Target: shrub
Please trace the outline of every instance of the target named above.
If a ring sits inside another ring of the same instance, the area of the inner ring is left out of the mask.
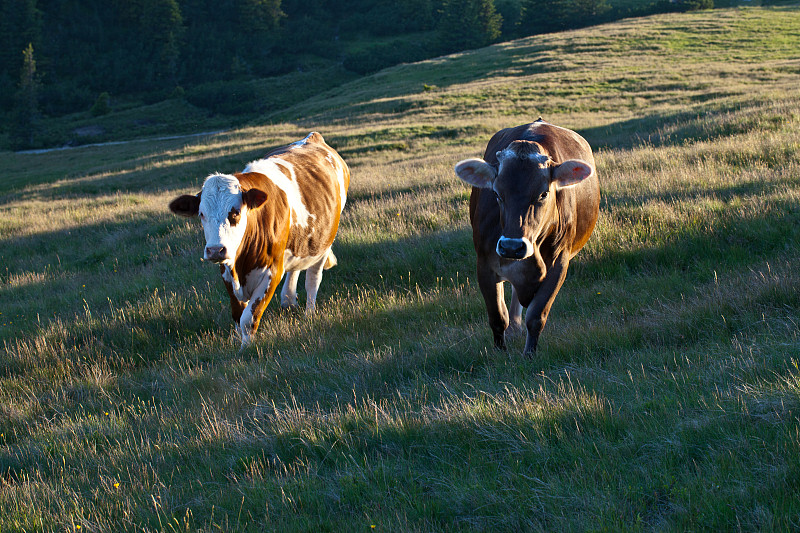
[[[110,96],[108,92],[102,92],[97,98],[92,107],[90,111],[91,115],[96,117],[108,114],[111,110],[110,101]]]

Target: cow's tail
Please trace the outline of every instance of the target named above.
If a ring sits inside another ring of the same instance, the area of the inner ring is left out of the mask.
[[[328,254],[324,267],[326,270],[331,268],[337,265],[338,261],[331,248]]]

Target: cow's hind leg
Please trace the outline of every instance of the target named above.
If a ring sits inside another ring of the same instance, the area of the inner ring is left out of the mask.
[[[333,255],[330,249],[314,264],[306,270],[305,281],[305,285],[307,297],[306,308],[306,314],[310,316],[314,313],[316,306],[316,301],[318,290],[322,280],[323,270],[335,264],[335,257],[333,257],[333,264],[330,265],[330,259]]]
[[[289,308],[297,306],[297,296],[296,289],[300,271],[291,271],[286,272],[285,279],[281,293],[281,307],[285,308]]]

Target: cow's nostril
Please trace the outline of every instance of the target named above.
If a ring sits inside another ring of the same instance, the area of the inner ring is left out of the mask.
[[[206,255],[208,259],[213,260],[226,257],[226,248],[223,246],[210,246],[206,248]]]
[[[527,250],[527,246],[524,240],[520,239],[513,239],[501,238],[497,244],[497,253],[502,257],[512,259],[520,259],[526,256]]]

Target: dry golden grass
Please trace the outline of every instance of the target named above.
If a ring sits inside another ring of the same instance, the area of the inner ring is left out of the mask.
[[[800,466],[798,356],[800,345],[800,99],[797,92],[800,9],[731,10],[663,16],[532,38],[380,72],[271,117],[282,120],[201,139],[148,142],[39,154],[1,154],[0,205],[0,530],[7,531],[334,530],[609,530],[700,529],[790,530],[798,528]],[[494,130],[538,117],[579,130],[596,149],[603,196],[600,223],[586,248],[576,258],[533,361],[519,358],[524,339],[514,339],[508,353],[495,352],[474,278],[474,256],[466,214],[469,191],[452,174],[455,161],[480,154]],[[216,271],[199,262],[201,232],[196,222],[173,218],[164,207],[174,195],[195,190],[210,172],[236,170],[271,147],[302,137],[314,128],[344,155],[354,175],[336,246],[339,265],[326,273],[320,292],[320,313],[312,320],[270,307],[252,348],[240,353]]]

